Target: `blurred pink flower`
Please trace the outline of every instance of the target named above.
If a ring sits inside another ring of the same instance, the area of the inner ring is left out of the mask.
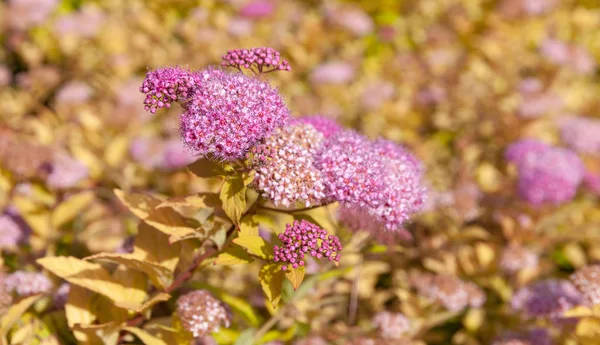
[[[164,144],[162,167],[168,170],[173,170],[178,169],[184,167],[198,159],[198,157],[194,155],[190,149],[186,146],[177,138],[172,138],[174,139],[167,140]]]
[[[547,39],[540,45],[540,51],[543,56],[553,63],[558,65],[572,68],[575,71],[582,74],[591,74],[596,68],[596,62],[594,58],[585,47],[578,45],[565,42],[554,39]]]
[[[9,85],[12,81],[12,73],[10,69],[4,65],[0,65],[0,87],[3,87]]]
[[[254,24],[251,20],[243,18],[232,18],[229,23],[228,31],[231,35],[236,36],[246,36],[252,34],[254,29]]]
[[[52,164],[52,171],[46,180],[47,185],[52,189],[64,189],[72,187],[88,176],[89,172],[88,168],[81,162],[65,153],[57,153],[54,158]]]
[[[355,75],[355,68],[350,63],[339,61],[329,61],[318,66],[311,72],[310,79],[313,84],[345,84],[351,81]]]
[[[106,20],[106,14],[96,7],[92,6],[88,6],[81,9],[81,10],[64,15],[58,18],[54,25],[54,28],[57,34],[61,36],[70,34],[87,38],[91,38],[96,35]]]
[[[239,14],[247,18],[258,19],[265,18],[273,14],[275,9],[275,5],[271,1],[263,0],[252,0],[243,7],[242,7]]]
[[[77,104],[85,103],[91,98],[93,91],[91,87],[85,83],[80,81],[71,81],[60,88],[57,93],[56,98],[57,102],[62,105]]]
[[[327,10],[327,17],[335,24],[342,27],[357,36],[363,36],[372,32],[374,28],[373,20],[361,7],[348,5],[346,6],[335,7]]]
[[[8,0],[8,4],[6,16],[9,27],[16,29],[24,30],[43,23],[51,14],[59,3],[59,0]]]
[[[148,137],[141,137],[133,140],[130,146],[129,151],[132,159],[143,167],[150,170],[161,166],[164,156],[164,142],[160,138]]]
[[[391,82],[383,81],[374,81],[366,85],[361,96],[361,103],[364,108],[368,110],[375,110],[379,108],[384,102],[392,98],[394,94],[394,86]]]
[[[563,102],[561,96],[551,92],[543,90],[543,86],[540,80],[536,78],[527,78],[522,80],[519,86],[519,90],[522,101],[518,109],[519,115],[524,118],[533,118],[541,116],[549,112],[560,110],[563,106]]]
[[[418,104],[425,105],[434,105],[443,101],[447,98],[447,93],[446,89],[440,86],[436,85],[432,85],[423,89],[417,93],[416,98]]]
[[[566,116],[558,119],[558,123],[562,140],[572,149],[580,153],[600,155],[600,119],[580,116]]]

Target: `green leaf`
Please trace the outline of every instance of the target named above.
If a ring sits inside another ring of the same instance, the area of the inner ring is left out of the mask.
[[[159,264],[147,261],[141,260],[133,254],[102,253],[101,253],[96,255],[85,258],[85,260],[105,260],[121,264],[133,269],[141,271],[147,274],[154,284],[159,288],[164,289],[172,283],[173,277],[173,271],[170,269]]]
[[[254,261],[243,249],[238,246],[229,246],[225,251],[218,255],[214,262],[215,265],[233,265],[250,263]]]
[[[299,287],[303,280],[305,275],[305,268],[304,266],[300,266],[296,268],[289,267],[287,271],[285,273],[286,278],[289,280],[295,290]]]
[[[178,264],[181,251],[181,243],[175,243],[169,244],[169,236],[158,230],[144,223],[141,223],[138,229],[138,233],[135,238],[133,256],[146,261],[158,264],[169,269],[172,273],[174,271]]]
[[[204,178],[210,178],[228,175],[228,174],[224,167],[221,163],[205,158],[202,158],[189,165],[188,164],[188,169],[193,172],[196,176]]]
[[[254,172],[247,172],[226,178],[221,188],[220,197],[223,204],[223,209],[227,215],[234,223],[238,224],[244,211],[246,210],[246,186],[251,183],[254,175]]]
[[[224,292],[219,292],[221,293],[217,293],[217,297],[222,301],[228,305],[233,311],[243,317],[251,326],[256,327],[258,326],[259,322],[258,318],[253,309],[251,305],[243,299],[231,295]]]
[[[3,344],[6,343],[6,336],[9,331],[26,311],[38,300],[43,296],[41,295],[35,295],[26,298],[15,304],[10,307],[10,308],[0,321],[0,338]]]
[[[268,299],[275,308],[280,301],[284,276],[284,273],[281,269],[281,264],[265,264],[261,269],[259,273],[259,279],[263,290]]]
[[[94,199],[94,193],[90,191],[86,191],[78,194],[73,195],[66,200],[61,203],[53,210],[51,218],[52,225],[54,228],[58,228],[72,220],[86,208]]]
[[[242,237],[234,238],[233,243],[234,243],[246,249],[249,253],[258,257],[265,260],[269,260],[273,259],[274,253],[272,244],[265,241],[262,237],[258,236],[246,236]]]
[[[242,332],[239,336],[234,345],[252,345],[253,343],[253,339],[255,331],[255,330],[251,328]]]
[[[146,345],[166,345],[168,344],[164,341],[139,328],[133,327],[126,327],[123,329],[135,335]]]
[[[114,193],[131,212],[148,224],[154,227],[160,231],[170,236],[170,241],[183,237],[194,234],[194,231],[199,225],[197,221],[191,219],[185,218],[171,208],[167,207],[157,208],[163,202],[148,195],[137,193],[126,193],[120,190],[115,189]]]
[[[46,257],[37,260],[37,263],[49,271],[72,284],[80,286],[103,295],[116,302],[126,301],[126,295],[124,287],[113,280],[111,276],[101,265],[72,257]]]
[[[177,330],[173,335],[177,345],[188,345],[194,341],[193,334],[188,331],[184,328],[179,317],[178,317],[177,313],[173,313],[172,318],[172,323],[173,327]]]

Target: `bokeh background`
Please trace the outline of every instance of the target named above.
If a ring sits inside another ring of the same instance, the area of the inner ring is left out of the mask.
[[[600,172],[599,114],[600,4],[597,0],[370,0],[359,1],[261,0],[152,0],[8,0],[0,4],[0,211],[0,242],[4,272],[31,266],[37,256],[67,254],[81,257],[102,251],[119,251],[136,230],[135,219],[114,199],[112,188],[146,191],[167,195],[183,195],[213,187],[193,178],[184,167],[194,159],[178,140],[178,108],[153,115],[144,111],[139,88],[147,70],[170,65],[188,66],[194,70],[217,64],[228,49],[268,46],[279,50],[293,70],[269,75],[270,82],[278,86],[295,116],[321,114],[372,137],[384,137],[407,145],[424,163],[430,194],[428,210],[407,226],[415,238],[405,245],[371,246],[368,252],[345,255],[345,271],[334,282],[318,289],[315,295],[330,302],[316,307],[308,299],[298,304],[295,316],[287,316],[282,325],[303,324],[296,336],[348,334],[371,323],[375,314],[384,310],[400,311],[414,320],[442,320],[423,328],[417,339],[433,344],[490,344],[507,332],[526,333],[541,327],[549,331],[556,343],[581,344],[574,327],[557,326],[545,318],[523,318],[510,302],[516,291],[536,280],[565,279],[575,270],[600,259],[600,233],[599,180],[588,179],[572,202],[534,207],[519,199],[516,187],[516,169],[504,160],[504,149],[519,138],[533,138],[577,151],[591,177]],[[485,306],[448,317],[418,300],[412,272],[448,273],[477,284],[488,297]],[[213,268],[204,283],[223,287],[230,295],[260,299],[260,287],[247,268],[234,273]],[[63,220],[54,215],[62,207],[72,210]],[[10,232],[7,218],[19,223],[19,232]]]

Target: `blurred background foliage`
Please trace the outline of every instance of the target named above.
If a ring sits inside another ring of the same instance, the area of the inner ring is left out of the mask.
[[[174,196],[215,189],[214,183],[198,181],[184,167],[190,160],[178,140],[178,108],[152,116],[144,111],[139,87],[147,70],[169,65],[188,66],[194,70],[218,63],[227,49],[271,46],[290,62],[292,72],[272,74],[269,81],[278,86],[295,115],[323,114],[374,138],[380,136],[406,144],[424,161],[431,195],[427,211],[407,227],[415,238],[386,246],[362,243],[360,235],[346,236],[342,266],[296,299],[292,309],[279,320],[282,334],[293,328],[290,339],[315,334],[334,342],[340,334],[348,338],[371,330],[374,314],[384,310],[401,312],[421,326],[417,339],[433,344],[488,344],[507,332],[526,332],[538,327],[547,328],[558,343],[579,344],[596,336],[575,335],[573,325],[556,325],[544,318],[527,318],[515,311],[510,302],[515,291],[538,279],[565,279],[576,269],[600,260],[600,210],[596,193],[583,187],[575,200],[564,205],[533,208],[520,200],[515,192],[515,169],[503,160],[506,145],[524,136],[563,146],[559,123],[567,114],[599,119],[600,3],[595,0],[366,0],[362,1],[138,0],[9,0],[0,4],[0,145],[0,210],[19,219],[27,234],[17,245],[2,245],[3,271],[32,266],[35,258],[46,255],[68,254],[80,257],[104,251],[118,251],[137,230],[137,222],[111,193],[116,188]],[[487,295],[485,306],[449,314],[420,296],[414,276],[424,272],[450,274],[477,284]],[[255,276],[246,267],[237,271],[235,267],[207,267],[199,276],[199,285],[251,303],[258,311],[240,322],[255,326],[270,316]],[[597,153],[581,154],[589,171],[600,171]],[[58,168],[68,182],[49,178]],[[506,264],[512,252],[515,265]]]

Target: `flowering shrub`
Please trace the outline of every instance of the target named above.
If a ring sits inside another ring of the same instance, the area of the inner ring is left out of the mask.
[[[599,6],[591,0],[306,1],[294,0],[169,1],[9,0],[0,4],[0,147],[0,344],[262,345],[305,344],[483,345],[491,344],[596,345],[599,338],[599,249],[600,145],[598,109]]]

